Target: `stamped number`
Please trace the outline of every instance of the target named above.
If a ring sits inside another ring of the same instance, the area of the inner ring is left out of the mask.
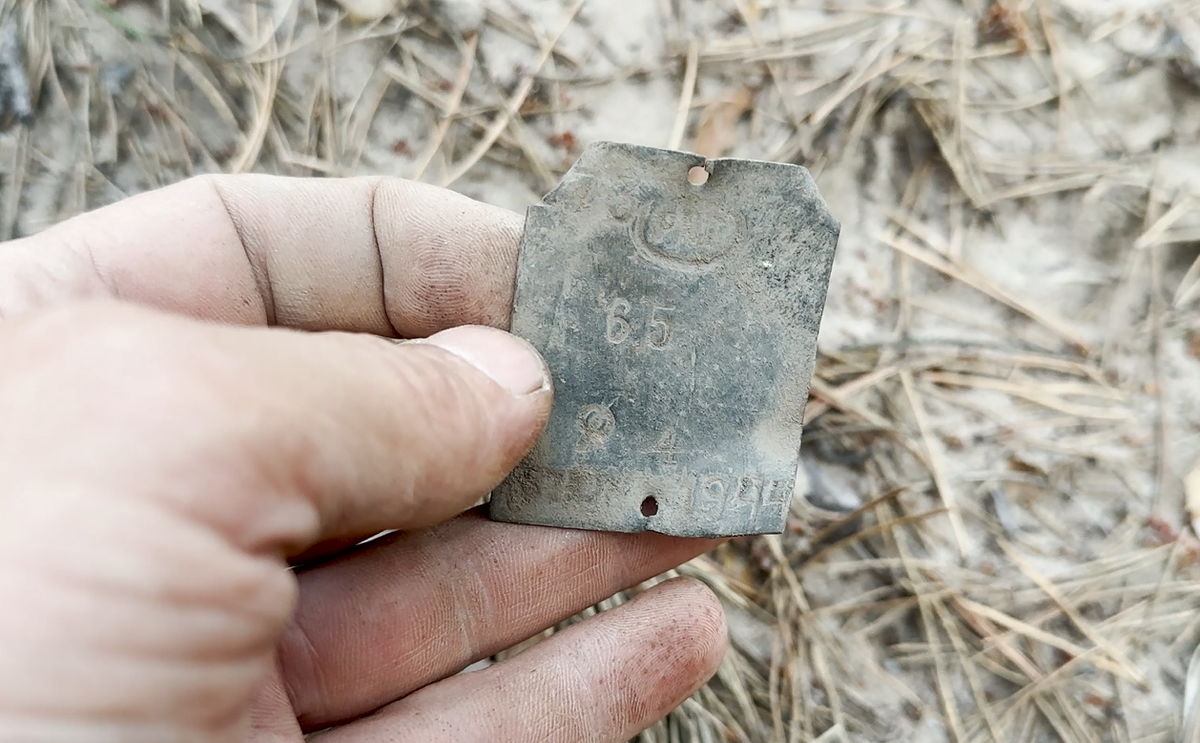
[[[647,342],[651,348],[660,350],[666,348],[670,342],[673,326],[669,317],[666,313],[674,308],[654,306],[650,312],[647,334]]]
[[[606,337],[609,343],[616,345],[624,342],[630,337],[632,328],[627,316],[631,309],[631,304],[627,300],[617,297],[609,306],[606,321]]]
[[[634,334],[633,322],[631,318],[633,307],[629,301],[618,296],[609,303],[606,315],[606,339],[610,344],[619,345],[629,340]],[[651,306],[646,314],[644,340],[649,347],[656,350],[662,350],[668,347],[672,339],[674,323],[669,313],[673,311],[674,307]]]
[[[684,453],[676,446],[676,433],[673,427],[665,430],[659,437],[653,449],[648,451],[649,454],[659,457],[663,465],[673,465],[677,464],[676,457],[677,454]]]

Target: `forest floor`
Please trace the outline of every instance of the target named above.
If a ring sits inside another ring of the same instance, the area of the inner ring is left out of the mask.
[[[680,570],[708,581],[729,608],[732,649],[717,679],[641,739],[648,741],[1200,741],[1200,520],[1200,196],[1200,3],[1177,0],[576,0],[411,0],[376,19],[347,18],[343,8],[379,5],[373,0],[0,0],[0,239],[32,233],[78,212],[198,173],[256,171],[308,176],[382,174],[422,179],[519,212],[539,201],[591,141],[609,140],[800,164],[809,168],[843,230],[822,327],[804,445],[806,484],[785,535],[739,539]]]

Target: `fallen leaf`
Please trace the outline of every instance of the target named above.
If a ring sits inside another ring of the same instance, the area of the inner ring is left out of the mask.
[[[1184,713],[1180,730],[1175,739],[1181,743],[1198,743],[1200,739],[1200,644],[1194,651],[1189,662],[1185,681],[1183,707]],[[1200,471],[1199,467],[1193,474]]]
[[[1186,509],[1194,531],[1200,536],[1200,463],[1198,463],[1184,479],[1184,487],[1186,499]]]
[[[258,49],[285,20],[291,11],[293,4],[284,0],[269,0],[257,4],[247,3],[241,0],[196,0],[195,6],[202,14],[210,16],[244,46],[251,49]],[[250,29],[259,27],[257,38]],[[269,24],[263,25],[263,15],[269,19]]]
[[[393,11],[398,4],[398,0],[337,0],[352,19],[360,21],[372,21],[381,19]]]
[[[753,102],[753,92],[750,88],[743,86],[730,97],[714,101],[704,108],[693,142],[693,151],[710,159],[725,156],[737,143],[737,125],[742,116],[749,110]]]
[[[740,6],[746,17],[747,22],[753,24],[761,20],[763,13],[761,3],[756,0],[751,0]]]

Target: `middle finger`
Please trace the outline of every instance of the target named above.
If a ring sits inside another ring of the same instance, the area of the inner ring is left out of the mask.
[[[295,617],[280,643],[280,661],[289,695],[303,728],[309,730],[365,714],[525,639],[618,592],[680,564],[716,546],[719,541],[675,538],[652,533],[620,534],[494,523],[474,512],[436,527],[386,537],[360,550],[300,574],[300,597]]]

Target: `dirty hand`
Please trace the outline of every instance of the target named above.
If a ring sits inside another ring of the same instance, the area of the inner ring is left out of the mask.
[[[85,215],[30,238],[0,245],[0,596],[0,741],[297,741],[312,730],[316,741],[622,741],[653,722],[695,690],[714,671],[725,646],[723,615],[714,597],[696,582],[671,581],[483,671],[457,672],[622,589],[709,549],[711,542],[503,525],[466,511],[501,480],[536,440],[552,402],[541,361],[529,347],[498,329],[508,327],[520,218],[444,191],[391,179],[301,180],[243,176],[199,178]],[[352,551],[348,545],[387,528],[401,531]],[[378,336],[425,339],[399,345]]]

